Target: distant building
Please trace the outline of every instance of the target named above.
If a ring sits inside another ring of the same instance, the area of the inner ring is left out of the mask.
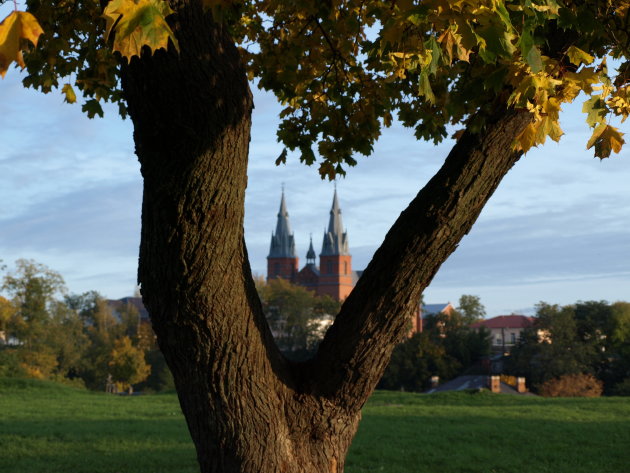
[[[473,323],[470,328],[477,329],[484,327],[490,331],[492,344],[494,351],[509,352],[519,339],[524,330],[533,326],[534,318],[526,316],[513,314],[499,316]]]
[[[112,313],[117,319],[120,319],[120,315],[122,310],[124,306],[129,305],[133,306],[138,312],[139,316],[139,323],[150,323],[150,319],[148,311],[145,307],[142,301],[142,297],[123,297],[123,298],[115,300],[108,299],[106,302]]]
[[[362,272],[352,271],[352,257],[349,251],[349,245],[347,233],[343,227],[341,212],[336,190],[335,190],[327,229],[324,233],[322,247],[319,257],[320,266],[316,266],[316,255],[311,238],[310,244],[306,256],[306,265],[299,271],[299,259],[296,253],[294,236],[291,230],[284,192],[282,192],[280,207],[277,218],[276,231],[272,233],[269,253],[267,257],[267,280],[281,278],[304,287],[313,291],[318,295],[327,295],[339,301],[346,299],[355,285]]]
[[[444,314],[448,316],[452,315],[455,309],[450,302],[445,303],[431,304],[420,304],[412,319],[412,327],[410,335],[422,332],[424,328],[424,321],[428,315]]]

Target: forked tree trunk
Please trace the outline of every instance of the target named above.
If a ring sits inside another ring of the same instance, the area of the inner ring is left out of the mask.
[[[343,471],[345,456],[360,419],[360,410],[382,374],[394,345],[402,338],[408,318],[421,293],[441,265],[471,227],[489,196],[520,155],[510,151],[513,139],[530,118],[526,113],[499,111],[481,136],[464,135],[450,154],[441,170],[401,215],[328,332],[314,361],[293,365],[280,355],[263,315],[253,283],[243,237],[244,199],[252,101],[242,64],[231,38],[198,9],[181,7],[174,27],[182,53],[162,52],[136,59],[123,68],[123,85],[134,126],[134,138],[144,180],[139,277],[142,293],[162,350],[174,376],[181,405],[198,454],[202,472],[274,472],[335,473]]]

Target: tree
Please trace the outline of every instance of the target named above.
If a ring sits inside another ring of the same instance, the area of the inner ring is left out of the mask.
[[[3,341],[7,341],[5,339],[6,336],[5,333],[8,321],[12,318],[15,312],[15,308],[11,302],[4,297],[0,296],[0,331],[2,335]]]
[[[66,291],[64,281],[60,274],[32,260],[18,259],[16,263],[16,270],[4,276],[2,288],[12,295],[12,302],[15,310],[8,324],[8,335],[16,338],[26,348],[32,349],[38,345],[45,335],[46,327],[50,321],[50,310],[55,301],[55,296]]]
[[[298,286],[280,278],[271,280],[266,284],[257,283],[257,287],[265,313],[277,345],[283,354],[293,359],[299,359],[310,358],[314,353],[325,331],[332,322],[332,316],[338,312],[340,304],[328,296],[319,297],[304,287]]]
[[[122,337],[120,327],[104,299],[96,293],[91,294],[95,297],[89,304],[90,308],[83,312],[84,321],[86,325],[86,334],[89,340],[89,345],[84,357],[80,372],[80,376],[84,379],[87,386],[92,389],[102,389],[110,371],[109,365],[116,342]]]
[[[186,0],[169,2],[175,14],[160,0],[115,0],[107,4],[105,21],[98,1],[40,2],[27,2],[45,32],[31,28],[30,41],[39,43],[24,56],[27,85],[48,91],[70,78],[87,99],[83,106],[89,116],[102,113],[98,100],[115,100],[134,122],[134,139],[144,181],[141,242],[138,277],[160,346],[171,369],[203,472],[265,472],[300,468],[304,472],[341,471],[364,404],[384,370],[394,346],[406,333],[407,322],[424,288],[470,228],[504,176],[527,149],[562,134],[558,121],[560,106],[584,91],[589,97],[584,107],[594,132],[588,144],[602,158],[620,150],[624,140],[608,117],[628,115],[628,2],[559,1],[431,1],[423,2],[272,0],[233,2],[226,0]],[[244,197],[252,102],[247,73],[286,104],[278,137],[289,150],[297,150],[308,165],[319,160],[319,173],[330,178],[356,162],[353,153],[369,154],[383,126],[390,124],[394,114],[421,139],[442,140],[449,124],[465,126],[443,166],[399,217],[336,318],[312,361],[289,363],[275,346],[253,283],[243,236]],[[622,60],[617,77],[609,77],[604,57],[610,53]],[[21,63],[19,34],[14,34],[10,57]],[[61,89],[70,103],[77,99],[69,81]],[[107,48],[104,31],[116,50],[131,60],[120,59]],[[17,13],[5,25],[16,25]]]
[[[561,378],[566,375],[576,375],[584,373],[593,374],[596,368],[598,353],[591,344],[583,342],[578,333],[578,326],[575,315],[575,306],[568,306],[562,307],[542,302],[537,305],[536,319],[533,328],[525,330],[523,335],[511,352],[510,361],[510,371],[517,375],[526,377],[530,386],[536,387],[554,378]],[[539,335],[539,331],[545,334],[546,340],[541,342]]]
[[[440,339],[435,339],[426,331],[414,335],[401,343],[394,349],[389,363],[378,385],[380,389],[413,391],[422,392],[428,388],[431,376],[437,376],[442,380],[447,380],[455,376],[461,368],[459,362],[447,353]]]
[[[465,324],[469,325],[484,318],[486,314],[485,308],[481,302],[479,296],[469,295],[462,295],[459,300],[459,304],[457,310],[461,315]]]
[[[108,365],[114,381],[122,384],[124,389],[127,389],[130,394],[134,391],[132,385],[143,381],[147,379],[151,371],[151,367],[146,362],[142,350],[134,347],[131,340],[128,336],[125,336],[115,342]]]
[[[84,323],[77,313],[68,307],[65,303],[58,301],[51,308],[51,314],[50,319],[43,342],[54,355],[57,363],[55,371],[57,379],[70,378],[76,378],[85,364],[85,356],[89,346],[89,339],[86,333]]]

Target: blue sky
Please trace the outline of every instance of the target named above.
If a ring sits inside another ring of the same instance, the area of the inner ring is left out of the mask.
[[[527,154],[510,172],[454,255],[446,262],[425,294],[425,302],[456,302],[461,294],[479,295],[490,316],[512,313],[530,313],[537,301],[566,304],[581,300],[630,300],[630,147],[602,163],[584,148],[589,135],[578,103],[566,108],[561,121],[566,134],[559,145],[552,142]],[[106,109],[106,118],[89,120],[76,105],[64,104],[60,93],[45,95],[21,88],[19,71],[11,69],[0,85],[0,144],[0,257],[10,269],[17,258],[31,258],[63,274],[71,293],[95,289],[110,298],[120,298],[134,292],[140,227],[141,179],[133,150],[131,121],[120,119],[113,108]],[[245,232],[253,270],[264,275],[270,236],[274,227],[283,182],[298,253],[303,263],[311,232],[318,252],[332,199],[333,184],[319,180],[316,169],[299,164],[296,155],[285,165],[277,168],[273,162],[283,148],[274,140],[279,107],[273,98],[256,90],[247,196]],[[337,184],[345,224],[349,237],[354,269],[363,269],[396,217],[441,164],[453,143],[449,142],[436,146],[416,141],[409,130],[396,126],[385,131],[371,158],[359,158],[359,165]],[[627,123],[619,125],[626,134],[630,131]]]

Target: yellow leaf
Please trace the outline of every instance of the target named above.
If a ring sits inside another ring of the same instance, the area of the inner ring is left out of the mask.
[[[76,102],[76,95],[71,85],[69,84],[65,84],[62,89],[62,93],[65,94],[65,99],[64,99],[66,102],[71,104]]]
[[[174,12],[164,0],[111,0],[105,9],[103,15],[106,20],[106,29],[105,38],[109,38],[113,30],[115,34],[113,48],[127,58],[140,55],[143,46],[148,46],[152,51],[162,48],[167,48],[169,38],[173,43],[175,47],[179,52],[179,46],[173,32],[165,21],[166,17]]]
[[[561,110],[561,105],[557,98],[553,97],[549,97],[547,101],[542,104],[542,107],[545,113],[554,121],[559,120],[559,113]]]
[[[38,38],[44,32],[34,16],[28,12],[14,11],[0,23],[0,76],[4,77],[10,64],[14,61],[18,63],[22,69],[25,67],[22,55],[23,44],[23,40],[27,40],[37,47]]]
[[[590,149],[594,144],[608,125],[604,123],[601,123],[600,125],[595,128],[592,135],[587,143],[587,149]]]
[[[520,144],[520,148],[525,154],[532,146],[536,145],[535,139],[536,141],[537,128],[534,123],[530,123],[521,133],[516,139],[519,146]]]
[[[618,129],[609,125],[603,123],[596,127],[587,144],[587,150],[594,146],[595,146],[595,156],[602,158],[608,158],[613,150],[616,154],[620,152],[625,141]]]

